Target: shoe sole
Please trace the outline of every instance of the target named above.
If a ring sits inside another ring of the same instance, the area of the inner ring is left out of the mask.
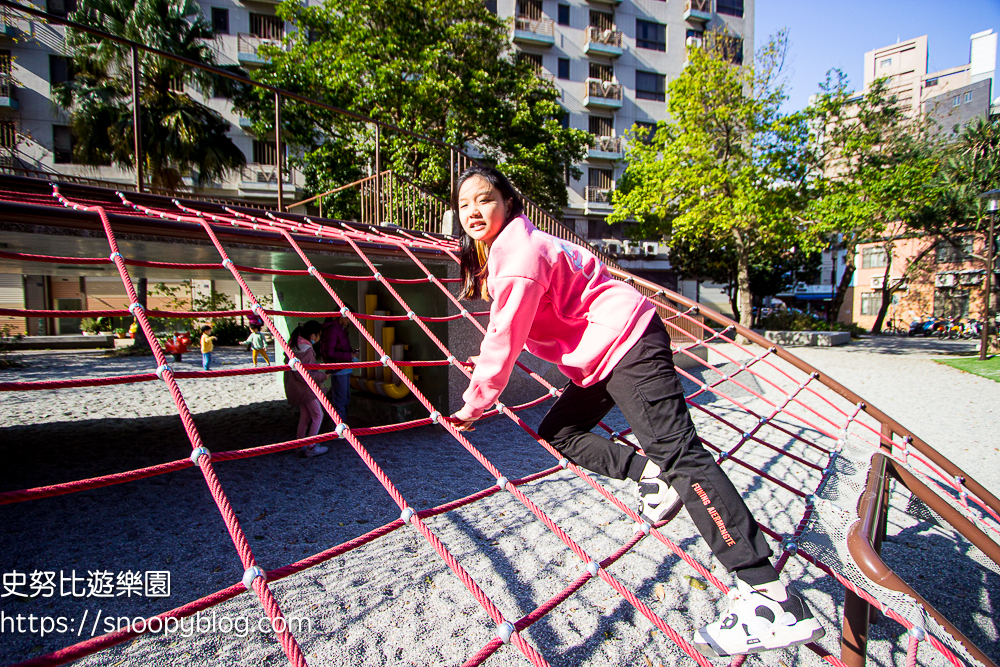
[[[704,656],[714,658],[729,657],[736,655],[751,654],[792,647],[817,641],[825,636],[825,629],[816,622],[818,627],[813,630],[809,636],[784,643],[773,645],[767,645],[763,644],[749,648],[744,653],[734,653],[718,652],[710,643],[692,642],[693,646]]]
[[[652,524],[657,523],[667,516],[676,511],[682,506],[682,499],[674,492],[676,497],[666,506],[661,505],[655,512],[650,512],[643,509],[641,500],[639,501],[640,507],[639,514],[648,520]]]

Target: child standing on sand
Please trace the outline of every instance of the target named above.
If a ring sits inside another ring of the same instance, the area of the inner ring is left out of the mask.
[[[251,335],[240,345],[249,345],[252,352],[253,365],[256,369],[257,365],[258,355],[262,355],[268,367],[270,364],[266,349],[266,339],[261,331],[261,327],[256,325],[251,325]]]
[[[218,338],[212,335],[212,325],[204,325],[201,330],[201,348],[203,360],[203,370],[206,371],[210,370],[212,354],[214,347],[214,341]]]

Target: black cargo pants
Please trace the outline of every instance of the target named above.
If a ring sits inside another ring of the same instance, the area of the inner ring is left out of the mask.
[[[676,490],[693,521],[717,557],[730,572],[767,565],[772,552],[750,511],[730,480],[698,439],[673,362],[669,337],[660,318],[654,317],[641,338],[604,380],[588,387],[569,383],[541,422],[537,432],[569,460],[590,471],[616,479],[625,479],[630,471],[645,462],[632,448],[590,432],[616,404],[620,409],[647,456],[661,468],[660,477]]]

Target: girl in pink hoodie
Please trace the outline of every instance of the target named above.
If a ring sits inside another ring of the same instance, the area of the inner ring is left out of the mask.
[[[571,461],[600,475],[635,481],[638,511],[655,524],[682,503],[720,561],[736,576],[737,588],[729,610],[717,621],[696,631],[693,644],[704,654],[713,657],[768,650],[814,641],[825,633],[794,586],[783,586],[769,558],[773,554],[740,494],[697,437],[673,363],[669,336],[653,305],[629,285],[616,279],[590,250],[539,231],[524,215],[522,200],[506,178],[493,168],[473,166],[460,177],[451,202],[462,227],[462,298],[491,299],[490,319],[462,409],[450,417],[459,430],[467,430],[499,399],[522,349],[557,366],[570,380],[541,423],[537,433]],[[646,455],[591,431],[615,405],[621,410]]]

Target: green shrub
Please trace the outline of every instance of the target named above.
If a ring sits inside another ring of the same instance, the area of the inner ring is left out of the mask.
[[[845,331],[850,332],[852,338],[856,338],[867,331],[855,324],[847,325],[837,321],[830,322],[803,312],[784,310],[772,313],[760,319],[757,327],[764,330],[787,331]]]
[[[249,328],[240,324],[233,318],[222,318],[215,320],[213,326],[213,335],[217,337],[216,345],[236,345],[247,339],[250,334]]]

